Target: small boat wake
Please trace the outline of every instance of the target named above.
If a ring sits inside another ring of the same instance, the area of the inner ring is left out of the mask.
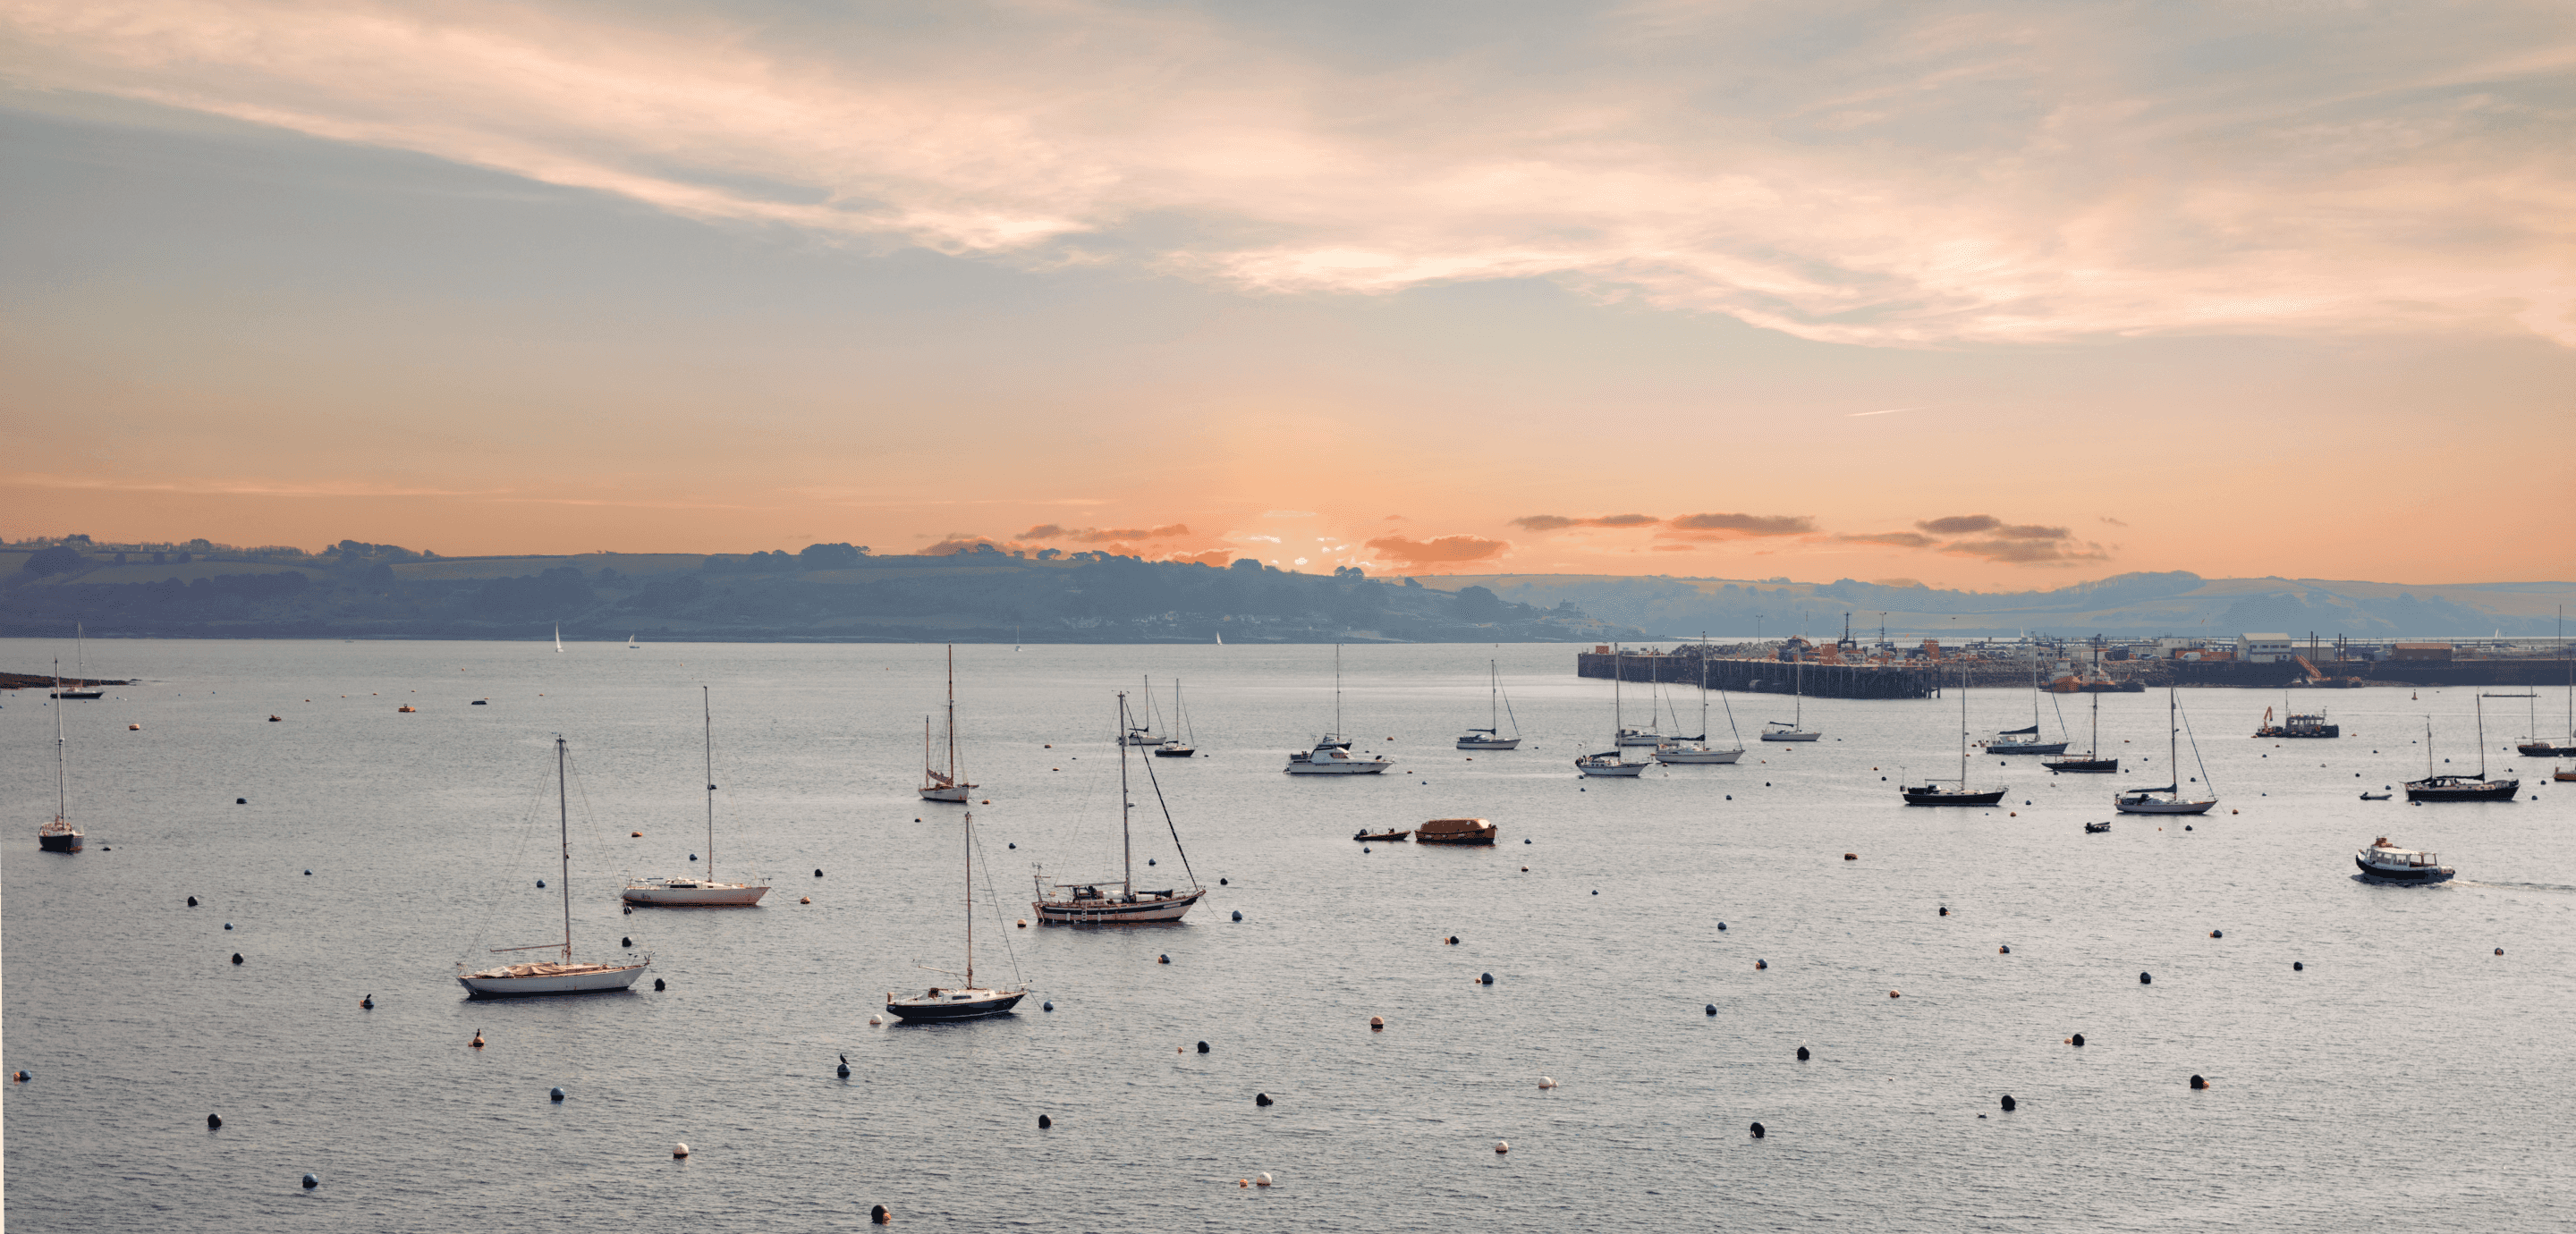
[[[2576,893],[2576,886],[2519,882],[2491,882],[2464,880],[2454,880],[2458,886],[2513,890],[2534,890],[2567,893]]]

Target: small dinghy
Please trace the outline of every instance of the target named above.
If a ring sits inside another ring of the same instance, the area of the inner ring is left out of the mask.
[[[1478,818],[1433,819],[1414,830],[1417,842],[1428,844],[1473,845],[1489,846],[1495,844],[1498,828],[1489,821]]]
[[[2383,801],[2390,800],[2394,794],[2384,792],[2376,794],[2365,792],[2360,795],[2360,799],[2366,801]]]
[[[2110,821],[2100,821],[2098,822],[2088,822],[2083,825],[2084,831],[2089,834],[2109,833],[2112,825]]]
[[[1359,842],[1399,842],[1407,840],[1411,833],[1410,830],[1397,830],[1374,833],[1370,833],[1364,830],[1355,833],[1352,839]]]

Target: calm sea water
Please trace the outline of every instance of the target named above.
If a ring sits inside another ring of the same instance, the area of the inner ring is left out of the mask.
[[[2567,1103],[2576,1085],[2576,790],[2510,753],[2523,703],[2490,700],[2488,758],[2525,776],[2523,802],[2419,807],[2356,798],[2423,771],[2425,714],[2454,770],[2475,765],[2468,690],[2321,694],[2351,736],[2280,744],[2246,737],[2278,695],[2204,689],[2184,696],[2220,813],[2085,835],[2116,785],[2165,782],[2162,696],[2105,697],[2103,735],[2139,775],[2047,778],[2032,759],[1977,759],[1972,776],[2011,786],[2005,809],[1906,810],[1893,794],[1904,774],[1954,774],[1957,701],[1808,703],[1824,742],[1615,783],[1577,781],[1567,760],[1610,728],[1610,686],[1572,677],[1573,647],[1373,646],[1346,650],[1346,729],[1404,770],[1374,779],[1287,778],[1282,761],[1332,722],[1330,647],[959,647],[959,716],[1000,918],[1026,917],[1030,871],[1114,878],[1119,847],[1113,691],[1181,677],[1203,758],[1153,767],[1208,900],[1185,925],[1092,931],[978,926],[977,976],[1023,974],[1036,992],[1013,1018],[941,1027],[869,1027],[885,992],[942,983],[963,958],[958,812],[915,799],[922,718],[941,704],[938,647],[164,642],[92,644],[91,670],[140,680],[66,712],[83,855],[40,855],[31,834],[51,808],[53,715],[39,690],[2,695],[7,1070],[5,1213],[13,1230],[838,1229],[881,1202],[912,1228],[1091,1230],[1409,1230],[1621,1228],[2116,1230],[2568,1229],[2576,1215]],[[668,992],[488,1004],[464,1000],[452,965],[558,932],[550,739],[573,748],[576,942],[597,956],[631,935]],[[618,879],[702,867],[700,684],[714,688],[721,875],[760,871],[777,885],[761,909],[619,912]],[[2350,854],[2378,834],[2439,852],[2462,876],[2436,889],[2360,883]],[[1494,850],[1355,845],[1349,833],[1465,813],[1501,825]],[[1449,740],[1486,713],[1486,660],[1498,658],[1528,746],[1469,760]],[[1186,881],[1149,784],[1136,786],[1142,884]],[[2029,722],[2027,692],[1974,691],[1969,720],[1980,733]],[[39,669],[58,648],[0,639],[0,666]],[[1736,700],[1748,736],[1788,700]]]

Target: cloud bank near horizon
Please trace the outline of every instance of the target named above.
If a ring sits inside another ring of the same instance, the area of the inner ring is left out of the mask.
[[[1571,16],[1481,16],[1438,52],[1397,58],[1361,27],[1296,40],[1209,12],[1079,2],[895,7],[873,26],[761,3],[623,10],[544,5],[0,0],[0,74],[21,87],[121,97],[617,195],[686,217],[881,247],[916,246],[1032,268],[1118,265],[1262,294],[1381,294],[1464,280],[1547,279],[1596,298],[1728,316],[1809,339],[1871,345],[2025,344],[2134,333],[2527,333],[2576,346],[2576,154],[2562,137],[2576,119],[2576,11],[2555,4],[2139,7],[1990,0],[1879,10],[1648,0]]]

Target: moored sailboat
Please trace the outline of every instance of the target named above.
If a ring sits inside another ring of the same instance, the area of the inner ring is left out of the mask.
[[[55,686],[52,697],[58,700],[95,701],[103,698],[103,689],[99,688],[86,677],[85,656],[85,632],[81,623],[76,622],[76,688],[66,690],[59,676],[58,659],[55,664],[56,674]]]
[[[672,906],[755,906],[770,887],[764,883],[724,883],[716,877],[716,844],[713,808],[717,786],[713,779],[711,705],[710,688],[702,686],[702,706],[705,734],[706,848],[704,877],[681,877],[630,879],[620,895],[629,904]]]
[[[1708,703],[1710,691],[1707,659],[1703,656],[1700,661],[1701,723],[1702,734],[1694,738],[1676,740],[1658,747],[1655,756],[1657,761],[1668,764],[1734,764],[1746,753],[1731,713],[1731,703],[1727,705],[1726,711],[1735,740],[1732,748],[1717,748],[1708,741]]]
[[[2200,799],[2186,794],[2180,787],[2178,755],[2178,741],[2181,730],[2177,692],[2169,685],[2169,771],[2177,778],[2166,786],[2133,789],[2114,795],[2114,809],[2122,813],[2172,815],[2196,815],[2206,813],[2218,803],[2215,797]],[[2200,781],[2206,785],[2207,777],[2205,764],[2200,764]],[[2198,759],[2195,739],[2196,764]]]
[[[917,792],[924,800],[963,804],[976,785],[965,781],[959,768],[954,687],[954,652],[952,646],[947,649],[946,768],[945,772],[929,764],[932,756],[930,721],[926,716],[924,723],[924,779]]]
[[[2038,662],[2034,659],[2032,672],[2033,688],[2033,724],[2024,728],[1998,731],[1995,739],[1986,744],[1985,752],[1998,755],[2062,755],[2069,743],[2065,741],[2045,742],[2039,736],[2041,729],[2038,702],[2041,692]]]
[[[1290,753],[1284,771],[1289,774],[1310,775],[1350,775],[1381,774],[1391,767],[1391,762],[1383,756],[1361,758],[1350,753],[1351,740],[1341,734],[1342,716],[1341,647],[1337,644],[1335,650],[1334,729],[1320,737],[1309,751]]]
[[[480,998],[624,991],[632,986],[651,962],[649,958],[633,964],[605,964],[574,961],[572,944],[567,782],[568,744],[559,736],[554,741],[557,756],[560,860],[558,883],[562,890],[564,939],[559,943],[492,949],[492,954],[560,949],[559,961],[511,964],[467,974],[460,962],[457,978],[471,997]]]
[[[974,868],[975,850],[972,809],[963,815],[966,923],[964,984],[959,987],[931,987],[923,994],[903,997],[887,992],[885,1011],[907,1021],[949,1021],[990,1017],[1009,1013],[1029,992],[1025,984],[1009,988],[977,987],[974,977]]]
[[[1759,739],[1765,742],[1814,742],[1820,740],[1821,732],[1806,730],[1803,726],[1803,660],[1803,654],[1793,662],[1793,720],[1789,722],[1770,721]]]
[[[1197,884],[1150,762],[1144,765],[1190,883],[1188,887],[1141,891],[1134,888],[1130,798],[1126,752],[1122,747],[1120,759],[1122,878],[1115,883],[1050,883],[1042,870],[1035,877],[1038,898],[1031,906],[1042,924],[1126,924],[1180,920],[1207,892]],[[1118,694],[1119,718],[1123,725],[1129,719],[1126,694]]]
[[[1597,778],[1637,778],[1651,763],[1642,761],[1633,763],[1624,761],[1625,747],[1630,744],[1625,738],[1635,730],[1625,728],[1622,715],[1622,697],[1619,653],[1614,646],[1613,699],[1613,740],[1609,750],[1577,757],[1574,762],[1582,776]]]
[[[2080,757],[2063,757],[2044,759],[2043,766],[2053,773],[2061,772],[2084,773],[2112,773],[2118,771],[2120,759],[2114,758],[2101,758],[2099,752],[2099,721],[2100,697],[2097,691],[2092,698],[2092,735],[2088,751]]]
[[[51,821],[41,826],[38,833],[40,851],[74,853],[82,850],[85,834],[68,819],[67,804],[67,748],[61,708],[58,704],[54,707],[57,723],[57,812]],[[54,666],[58,697],[60,692],[59,662],[56,658]]]
[[[1989,806],[1998,803],[2006,790],[2000,787],[1990,791],[1975,791],[1968,788],[1967,691],[1963,666],[1960,691],[1962,706],[1959,735],[1960,773],[1957,788],[1945,788],[1927,778],[1924,784],[1901,786],[1901,795],[1906,805],[1913,806]]]
[[[1182,696],[1180,679],[1173,680],[1174,698],[1174,713],[1171,730],[1160,744],[1151,747],[1152,756],[1167,758],[1189,758],[1196,754],[1194,727],[1189,721]]]
[[[2491,780],[2487,778],[2486,755],[2483,739],[2483,721],[2482,700],[2473,700],[2477,705],[2477,727],[2480,762],[2478,774],[2474,777],[2452,774],[2435,774],[2433,769],[2432,728],[2428,717],[2426,727],[2427,778],[2403,785],[2409,802],[2513,801],[2520,786],[2519,778]]]
[[[1498,661],[1489,660],[1489,727],[1472,728],[1455,740],[1455,749],[1476,751],[1515,751],[1521,742],[1515,714],[1512,723],[1512,735],[1508,738],[1501,736],[1501,716],[1508,707],[1508,702],[1499,687]]]

